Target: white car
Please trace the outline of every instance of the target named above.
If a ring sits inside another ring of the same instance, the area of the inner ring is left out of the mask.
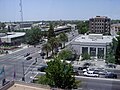
[[[37,52],[39,53],[40,55],[42,51],[43,50],[41,50]]]
[[[95,77],[99,77],[99,74],[98,74],[93,71],[87,71],[83,73],[84,76]]]

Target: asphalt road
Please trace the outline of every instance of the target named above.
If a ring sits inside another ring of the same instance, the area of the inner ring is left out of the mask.
[[[27,48],[23,50],[10,54],[3,56],[0,57],[0,68],[1,70],[4,65],[5,69],[5,76],[7,80],[13,80],[14,74],[14,70],[16,74],[15,80],[20,80],[22,78],[23,74],[23,65],[22,67],[23,63],[24,61],[24,70],[26,73],[26,74],[36,66],[34,65],[33,64],[30,68],[29,66],[34,62],[35,62],[35,58],[37,57],[37,61],[39,61],[36,63],[42,63],[43,61],[41,57],[38,53],[38,52],[40,49],[41,48],[30,47],[28,48]],[[26,60],[24,56],[26,53],[30,53],[30,56],[32,56],[32,59],[30,60]],[[3,74],[1,74],[0,77],[0,82],[3,78]],[[30,69],[27,68],[29,67]],[[25,71],[27,70],[28,72]]]
[[[118,81],[119,80],[115,80],[109,79],[111,80],[107,79],[98,79],[86,78],[82,78],[78,77],[75,79],[80,80],[81,80],[81,83],[79,88],[82,90],[120,90],[120,80]]]
[[[120,78],[119,80],[117,79],[100,78],[88,77],[80,76],[76,76],[76,80],[80,80],[81,81],[79,86],[77,90],[120,90]],[[40,72],[36,75],[39,76],[46,74],[43,72]]]

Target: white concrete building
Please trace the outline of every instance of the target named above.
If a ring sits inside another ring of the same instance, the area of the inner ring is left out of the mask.
[[[111,35],[115,35],[116,36],[119,31],[120,33],[120,23],[116,24],[112,24],[111,27],[111,32],[110,30]]]
[[[112,42],[113,36],[104,36],[101,34],[90,34],[88,35],[81,35],[74,40],[71,44],[73,50],[75,50],[75,52],[79,55],[81,55],[85,53],[88,53],[91,57],[96,58],[105,58],[106,56],[106,50],[110,43]]]
[[[2,43],[6,43],[11,44],[20,43],[21,39],[24,39],[22,38],[26,35],[25,34],[24,32],[9,32],[11,33],[7,33],[7,35],[2,37],[0,37]]]

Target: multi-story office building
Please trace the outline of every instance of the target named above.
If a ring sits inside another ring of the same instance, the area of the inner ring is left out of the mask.
[[[90,18],[89,21],[89,29],[90,33],[103,34],[110,34],[110,29],[111,19],[107,17],[103,16],[97,16],[94,18]]]

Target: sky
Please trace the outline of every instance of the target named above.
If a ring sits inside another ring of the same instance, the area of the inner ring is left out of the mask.
[[[84,20],[88,20],[89,18],[97,16],[97,15],[102,16],[107,16],[111,18],[112,19],[120,19],[120,0],[22,0],[23,10],[23,20],[26,21],[32,21],[49,20]],[[20,7],[19,2],[20,4],[20,0],[0,0],[0,21],[19,21],[21,20]]]

